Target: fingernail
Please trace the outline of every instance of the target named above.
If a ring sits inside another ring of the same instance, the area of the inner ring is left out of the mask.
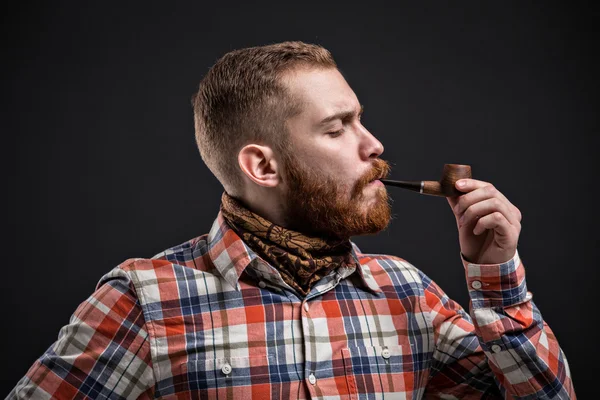
[[[457,183],[459,187],[463,187],[466,186],[466,181],[462,180],[459,180]]]
[[[460,218],[459,221],[459,225],[462,225],[465,218],[465,217],[464,213]]]

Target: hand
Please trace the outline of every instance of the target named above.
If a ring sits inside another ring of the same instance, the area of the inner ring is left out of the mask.
[[[452,209],[455,216],[459,231],[459,241],[462,254],[467,261],[479,264],[497,264],[509,261],[515,254],[521,229],[521,212],[500,192],[491,183],[472,179],[461,179],[456,182],[455,186],[459,191],[467,193],[454,197],[447,197],[448,202]],[[460,183],[466,183],[462,187]]]

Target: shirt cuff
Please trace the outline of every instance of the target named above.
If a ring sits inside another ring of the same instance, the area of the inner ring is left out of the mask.
[[[512,259],[506,262],[499,264],[477,264],[466,261],[461,252],[461,257],[465,270],[468,288],[473,308],[508,307],[528,301],[532,297],[528,293],[525,278],[525,271],[517,250]]]

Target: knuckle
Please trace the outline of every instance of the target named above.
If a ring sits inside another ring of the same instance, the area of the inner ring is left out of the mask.
[[[456,212],[460,214],[462,212],[460,211],[464,209],[464,202],[463,197],[465,196],[461,196],[461,197],[458,201],[456,207]]]
[[[486,186],[486,193],[491,196],[495,195],[498,192],[494,185],[490,184],[491,185]]]
[[[503,217],[501,213],[499,212],[495,212],[493,215],[493,217],[496,222],[500,222],[501,221]]]
[[[464,211],[463,216],[466,219],[470,219],[472,215],[472,211],[471,208],[468,208]]]
[[[521,211],[517,208],[515,207],[517,218],[519,222],[522,220],[522,215]]]

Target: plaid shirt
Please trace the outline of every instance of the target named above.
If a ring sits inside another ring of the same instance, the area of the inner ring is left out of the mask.
[[[403,259],[391,256],[362,254],[355,245],[352,252],[360,267],[336,270],[318,282],[304,299],[283,281],[277,270],[262,260],[228,227],[220,214],[209,233],[165,251],[150,259],[129,259],[101,278],[95,292],[77,308],[68,325],[62,327],[57,341],[40,357],[7,398],[181,399],[198,398],[233,399],[351,399],[492,398],[496,397],[543,398],[575,398],[567,361],[555,337],[542,318],[527,291],[523,265],[517,253],[513,259],[501,265],[476,265],[463,260],[471,299],[471,316],[467,313],[422,272]]]

